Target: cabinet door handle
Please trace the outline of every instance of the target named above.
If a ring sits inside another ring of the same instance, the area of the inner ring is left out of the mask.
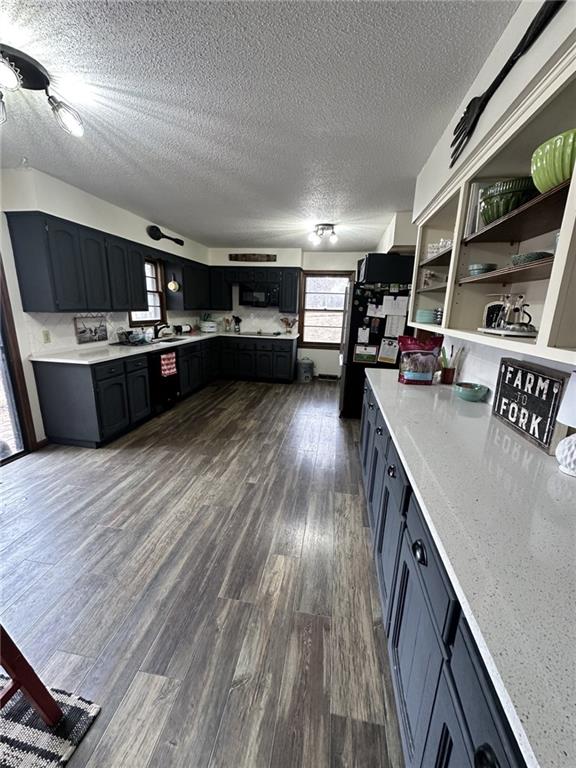
[[[366,384],[363,388],[363,392],[365,393],[367,392],[367,388]]]
[[[374,409],[374,403],[369,402],[368,405],[369,409]]]
[[[428,561],[426,551],[423,542],[418,538],[412,545],[412,550],[415,558],[418,563],[423,566],[427,566]],[[484,767],[484,764],[478,764],[475,768],[489,768],[490,764],[486,763]]]
[[[474,756],[474,768],[500,768],[500,764],[494,751],[490,745],[485,743],[479,746],[476,750]]]
[[[390,465],[387,470],[387,473],[390,478],[395,478],[396,476],[396,469],[395,465]]]
[[[382,435],[383,433],[383,431],[381,427],[377,427],[376,430],[376,434],[378,435]]]

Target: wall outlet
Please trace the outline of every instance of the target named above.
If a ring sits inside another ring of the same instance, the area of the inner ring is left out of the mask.
[[[49,330],[47,329],[43,329],[42,332],[42,339],[43,343],[51,343],[51,335]]]

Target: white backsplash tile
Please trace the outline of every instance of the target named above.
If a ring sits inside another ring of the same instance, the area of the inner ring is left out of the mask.
[[[459,369],[456,375],[456,380],[478,383],[490,387],[490,392],[487,401],[492,402],[501,358],[506,357],[528,361],[541,366],[561,371],[569,372],[572,370],[571,366],[539,359],[529,355],[512,353],[485,345],[467,342],[445,335],[444,340],[444,345],[449,352],[452,344],[455,351],[460,347],[464,348]]]

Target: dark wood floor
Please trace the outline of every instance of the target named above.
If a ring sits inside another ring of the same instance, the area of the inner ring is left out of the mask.
[[[152,768],[277,768],[320,767],[396,768],[403,765],[391,691],[357,457],[358,422],[338,420],[336,384],[288,385],[229,383],[210,387],[107,447],[97,450],[52,446],[3,468],[2,560],[3,569],[1,619],[49,685],[74,690],[102,704],[102,713],[70,762],[70,768]]]

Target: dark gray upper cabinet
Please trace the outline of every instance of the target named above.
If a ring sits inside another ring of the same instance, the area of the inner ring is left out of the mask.
[[[55,304],[57,311],[82,311],[88,308],[86,295],[82,261],[80,255],[79,229],[78,225],[51,217],[47,217],[46,222],[55,296]]]
[[[210,269],[205,265],[193,262],[183,266],[183,303],[186,310],[210,309]]]
[[[300,269],[296,268],[286,268],[282,270],[282,276],[279,301],[279,311],[292,314],[296,314],[299,310],[299,301]]]
[[[233,305],[232,298],[232,282],[229,278],[227,267],[210,267],[210,309],[215,310],[232,310]]]
[[[110,279],[111,301],[113,310],[120,311],[127,311],[131,309],[131,302],[128,269],[128,252],[129,242],[125,240],[111,236],[106,236],[108,269]]]
[[[133,243],[129,243],[127,254],[127,271],[130,296],[130,310],[147,310],[148,306],[145,273],[145,267],[146,247]]]
[[[79,225],[78,230],[83,275],[85,287],[86,305],[90,310],[103,311],[110,311],[112,307],[110,283],[105,237],[101,232],[84,227]]]

